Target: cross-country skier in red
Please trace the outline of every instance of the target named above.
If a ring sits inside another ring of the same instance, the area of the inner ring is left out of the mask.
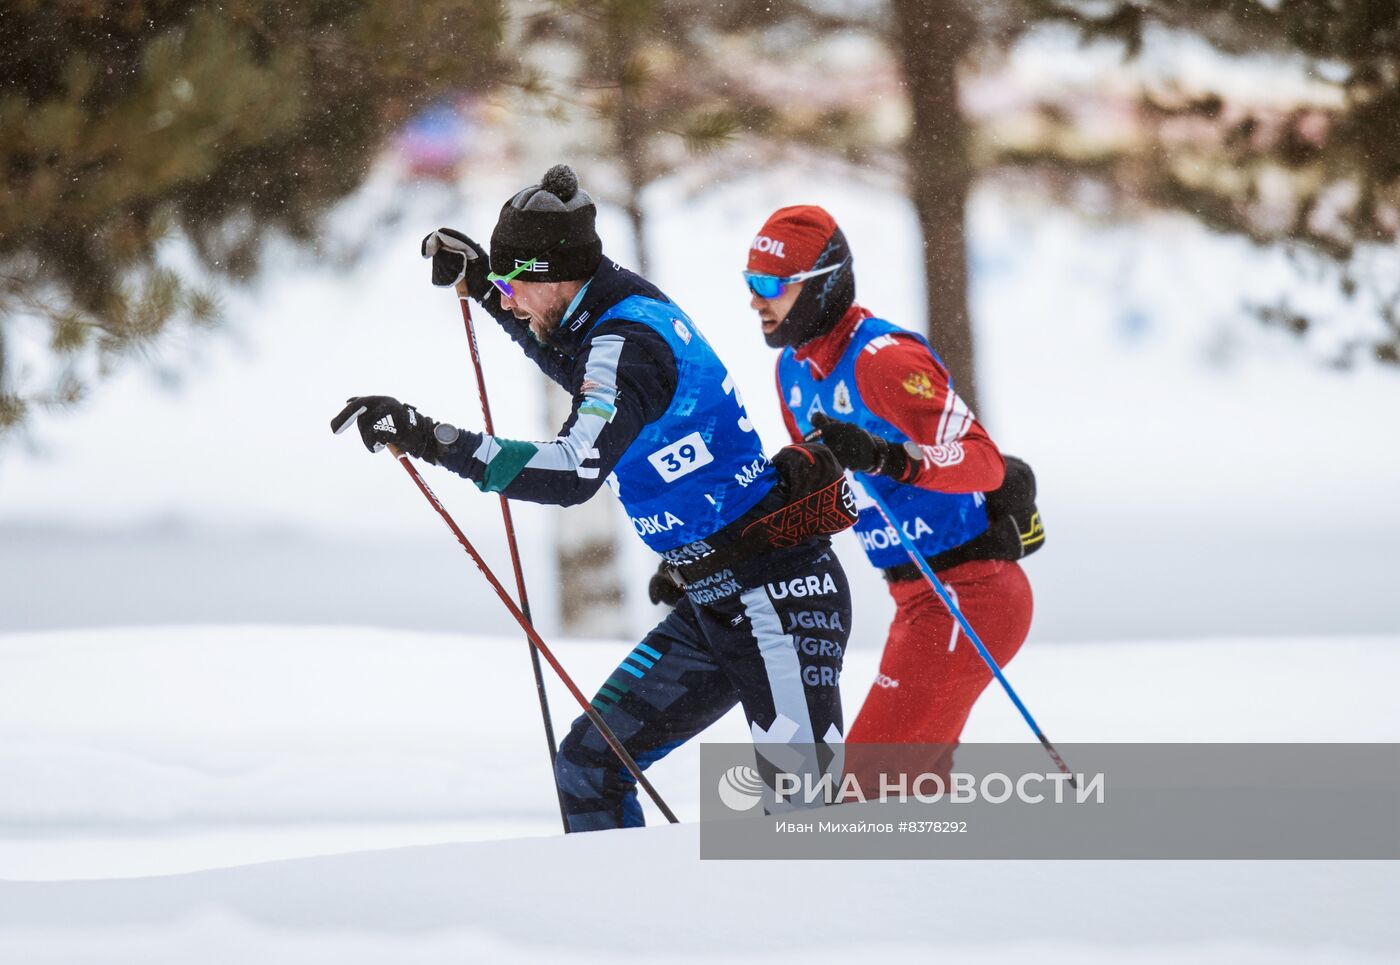
[[[745,274],[768,346],[782,349],[776,375],[787,427],[795,441],[816,431],[861,484],[855,488],[862,514],[855,530],[872,564],[883,571],[897,608],[874,683],[847,736],[847,743],[956,744],[976,699],[993,679],[991,673],[861,488],[872,485],[891,508],[995,658],[1003,666],[1022,647],[1031,623],[1033,594],[1017,559],[1043,542],[1030,468],[1013,457],[1004,457],[953,388],[949,374],[924,338],[875,316],[856,302],[852,257],[845,238],[833,218],[819,206],[795,206],[775,211],[752,241]]]

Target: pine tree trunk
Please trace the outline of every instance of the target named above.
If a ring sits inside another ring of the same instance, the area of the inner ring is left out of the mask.
[[[911,107],[911,129],[904,148],[908,173],[908,186],[922,234],[926,285],[927,327],[930,340],[952,374],[958,393],[977,412],[973,341],[968,303],[968,267],[965,220],[971,177],[968,128],[958,105],[957,69],[973,38],[974,23],[960,0],[893,0],[896,36]]]
[[[629,631],[619,534],[628,524],[612,495],[601,492],[585,504],[567,509],[568,517],[559,526],[556,545],[560,588],[561,623],[565,632],[572,635],[619,637]],[[617,102],[610,116],[616,152],[622,163],[626,190],[623,203],[632,230],[636,270],[645,277],[650,268],[644,218],[640,197],[646,182],[645,159],[645,134],[633,84],[625,82],[624,72],[635,51],[637,23],[620,16],[606,33],[606,64],[617,87]],[[558,412],[560,423],[568,413]]]
[[[625,200],[625,208],[631,226],[633,237],[637,272],[644,277],[648,277],[650,270],[650,261],[644,216],[641,204],[641,192],[646,183],[639,148],[632,144],[623,143],[622,155],[627,181],[627,194]]]
[[[561,628],[569,636],[618,638],[629,632],[623,600],[623,586],[617,541],[621,514],[611,493],[599,491],[590,501],[563,510],[555,528]],[[552,424],[558,426],[567,418],[570,400],[551,383],[547,384]]]
[[[8,369],[6,353],[5,330],[4,324],[0,320],[0,439],[4,438],[6,430],[12,419],[18,420],[18,412],[11,413],[12,402],[7,400],[8,388],[7,373]]]
[[[624,205],[632,231],[637,272],[646,277],[651,268],[640,196],[647,182],[645,151],[649,132],[645,123],[644,108],[638,102],[638,80],[626,77],[628,68],[636,52],[638,24],[634,21],[624,18],[613,24],[608,36],[607,56],[617,91],[617,101],[610,117],[616,154],[622,163],[626,191]]]

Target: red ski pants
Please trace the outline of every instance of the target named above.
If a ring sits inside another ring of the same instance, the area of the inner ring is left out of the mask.
[[[888,584],[897,608],[883,652],[878,675],[846,737],[847,743],[924,744],[956,745],[976,699],[995,678],[940,599],[923,578]],[[1030,628],[1033,605],[1031,587],[1019,564],[1009,561],[972,561],[938,574],[967,620],[1002,668],[1021,648]]]

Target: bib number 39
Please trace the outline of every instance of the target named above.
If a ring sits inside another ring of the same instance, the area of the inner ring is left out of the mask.
[[[698,430],[647,456],[648,460],[658,472],[664,482],[669,483],[713,461],[713,457],[706,445]]]

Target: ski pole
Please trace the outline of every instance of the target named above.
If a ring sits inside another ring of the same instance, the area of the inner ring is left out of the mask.
[[[882,498],[868,485],[862,482],[862,487],[896,535],[905,551],[937,594],[975,648],[1060,771],[1069,776],[1071,787],[1077,787],[1073,774],[1052,743],[1048,739],[1014,689],[993,656],[983,643],[944,586]]]
[[[395,446],[389,445],[388,449],[409,474],[419,489],[445,522],[535,647],[555,672],[621,762],[670,823],[679,823],[675,814],[663,800],[608,724],[588,701],[510,596],[476,549],[422,478],[407,456]]]
[[[459,283],[457,292],[470,349],[484,420],[485,431],[494,436],[495,432],[479,349],[465,286]],[[519,599],[519,607],[526,622],[533,624],[520,555],[508,499],[504,494],[499,494],[500,507]],[[553,778],[556,759],[556,744],[538,649],[526,635],[541,712]],[[570,832],[562,790],[556,780],[555,784],[564,832]]]

